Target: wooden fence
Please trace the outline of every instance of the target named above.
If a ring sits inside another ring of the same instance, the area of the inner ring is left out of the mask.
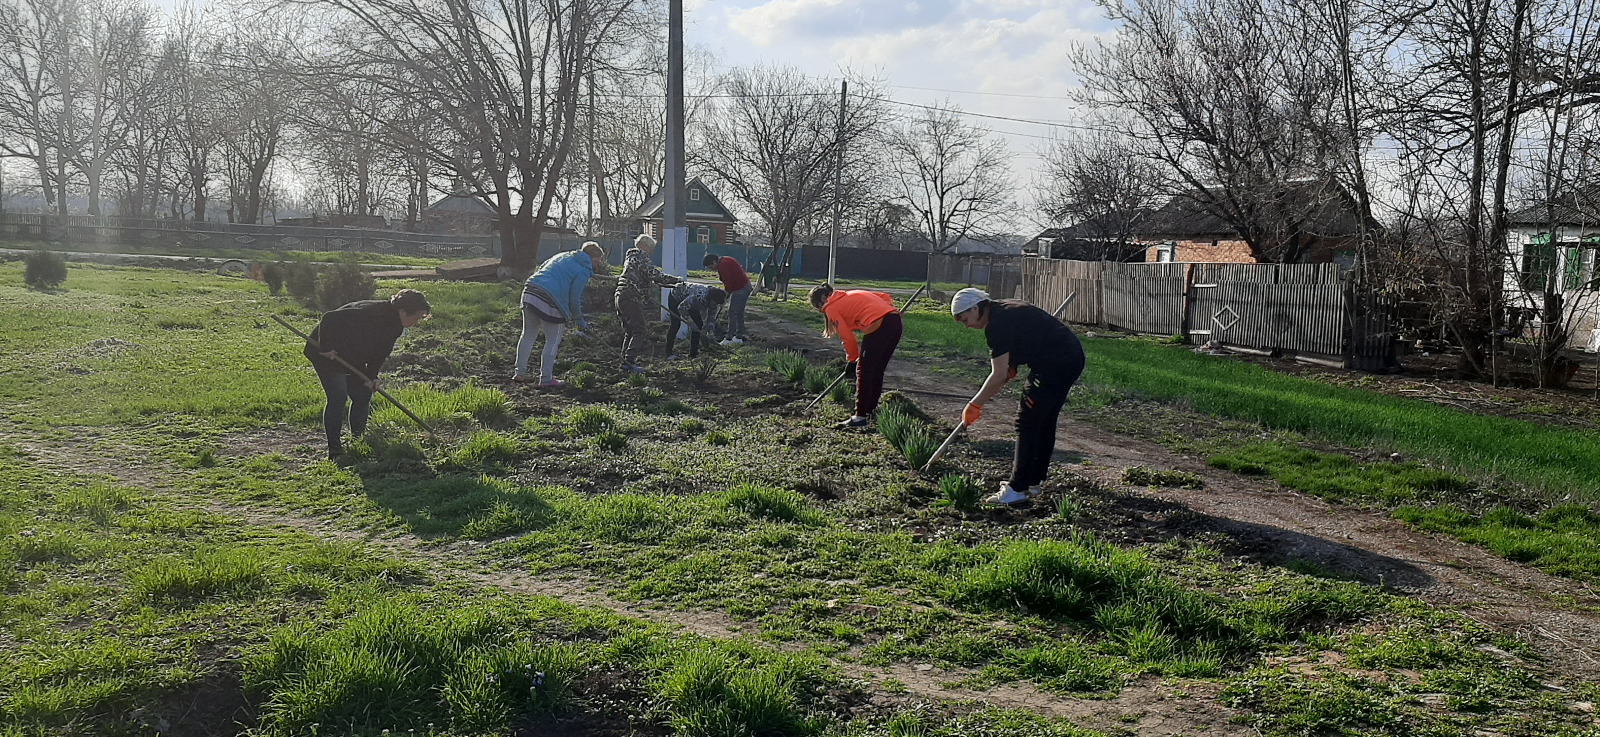
[[[186,248],[203,249],[349,251],[378,254],[386,253],[447,258],[498,257],[498,238],[493,235],[446,235],[370,229],[239,224],[162,219],[0,213],[0,234],[25,239],[91,244],[114,243],[137,247],[175,249],[180,253]]]
[[[1393,365],[1393,342],[1380,315],[1363,314],[1355,318],[1350,286],[1336,264],[1217,264],[1088,262],[1029,258],[1022,261],[1021,297],[1048,310],[1063,312],[1060,316],[1069,322],[1105,325],[1134,332],[1183,336],[1192,343],[1215,341],[1223,345],[1294,354],[1316,360],[1350,363],[1372,371]],[[1064,312],[1059,307],[1072,297]]]

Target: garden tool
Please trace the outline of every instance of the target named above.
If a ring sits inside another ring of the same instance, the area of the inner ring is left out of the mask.
[[[937,461],[956,438],[967,426],[966,424],[958,424],[936,450],[920,471],[927,472],[932,466]]]
[[[437,434],[429,425],[398,400],[364,374],[357,368],[335,352],[333,358],[359,379],[372,385],[375,391],[413,420],[430,435]],[[309,343],[320,352],[320,346],[307,335],[277,315],[271,315],[273,319]]]

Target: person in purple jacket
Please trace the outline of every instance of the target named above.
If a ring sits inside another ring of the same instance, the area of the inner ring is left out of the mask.
[[[546,260],[525,283],[522,298],[522,332],[517,349],[514,382],[525,383],[534,380],[528,374],[530,357],[537,335],[543,331],[545,343],[541,357],[540,388],[559,388],[566,384],[553,376],[555,358],[567,326],[571,323],[579,332],[588,328],[582,309],[582,300],[585,287],[594,275],[607,273],[606,253],[598,243],[591,241],[583,244],[580,250],[560,253]]]

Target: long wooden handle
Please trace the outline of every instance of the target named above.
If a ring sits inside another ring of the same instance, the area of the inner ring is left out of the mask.
[[[924,472],[928,471],[935,462],[943,455],[946,450],[955,439],[967,426],[964,424],[958,424],[936,450],[920,471]]]
[[[377,393],[383,397],[409,417],[430,434],[438,434],[429,425],[402,403],[374,382],[361,371],[335,352],[333,358],[359,379],[374,386]],[[273,319],[309,343],[320,352],[320,347],[319,343],[283,319],[279,315],[273,314]]]
[[[806,410],[811,409],[814,405],[831,392],[833,388],[847,377],[849,373],[848,368],[832,382],[815,398],[806,406]]]
[[[924,282],[913,294],[909,300],[896,311],[904,313],[920,294],[929,286],[929,282]]]

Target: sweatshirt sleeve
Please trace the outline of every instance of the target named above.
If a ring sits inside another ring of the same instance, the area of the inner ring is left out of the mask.
[[[567,313],[569,321],[581,330],[586,328],[586,321],[582,311],[582,297],[588,282],[588,277],[580,274],[578,278],[572,279],[566,298],[567,302]]]
[[[319,323],[317,352],[324,353],[331,351],[337,352],[343,359],[355,363],[359,358],[351,354],[352,350],[357,350],[355,333],[357,326],[353,325],[352,317],[354,312],[336,309],[324,313]]]

